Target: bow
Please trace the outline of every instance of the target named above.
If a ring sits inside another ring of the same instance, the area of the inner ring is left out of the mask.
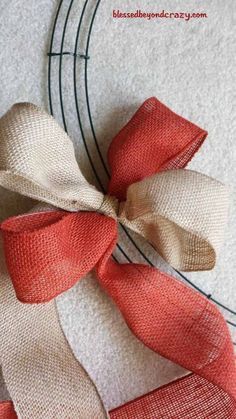
[[[0,183],[3,187],[59,208],[10,218],[1,224],[6,262],[17,297],[22,302],[39,303],[48,301],[75,284],[77,280],[95,267],[98,281],[119,307],[128,325],[135,335],[151,349],[195,373],[196,385],[205,386],[210,398],[213,394],[216,386],[220,397],[226,394],[229,400],[228,409],[232,409],[235,392],[233,384],[235,373],[232,344],[223,318],[210,302],[178,281],[154,268],[140,264],[120,264],[114,261],[111,256],[117,241],[117,228],[118,222],[139,234],[151,243],[163,258],[175,268],[184,271],[191,271],[213,269],[222,240],[227,213],[228,197],[227,188],[219,182],[209,177],[193,171],[183,169],[204,141],[207,133],[192,123],[177,115],[153,97],[145,102],[112,142],[107,155],[112,174],[106,196],[85,180],[76,162],[72,142],[52,117],[31,104],[17,104],[1,120],[1,132]],[[226,376],[215,372],[225,364],[233,372]],[[221,350],[227,348],[222,359]],[[206,387],[209,382],[214,385]]]

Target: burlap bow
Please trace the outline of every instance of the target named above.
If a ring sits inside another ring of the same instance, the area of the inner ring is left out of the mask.
[[[231,397],[235,395],[231,387],[233,376],[225,378],[208,368],[214,358],[215,365],[222,369],[222,360],[219,356],[223,346],[227,348],[224,361],[234,369],[231,340],[224,321],[214,306],[178,281],[154,268],[138,264],[118,264],[110,257],[117,241],[117,226],[118,222],[141,235],[151,243],[165,260],[177,269],[188,271],[213,269],[222,238],[227,214],[227,188],[218,181],[196,172],[182,169],[201,145],[206,136],[206,132],[172,112],[154,97],[144,103],[131,120],[116,137],[110,146],[108,158],[112,173],[107,196],[103,194],[85,180],[77,164],[72,143],[68,136],[49,115],[30,104],[15,105],[1,120],[0,185],[53,206],[61,210],[51,210],[11,218],[2,223],[6,262],[18,299],[24,302],[37,303],[48,301],[70,287],[82,276],[95,267],[100,284],[117,304],[132,332],[150,348],[196,373],[196,385],[203,385],[210,398],[216,385],[222,399],[221,390],[229,399],[229,410],[233,406]],[[205,377],[202,384],[198,377]],[[197,351],[200,344],[201,354]],[[212,334],[217,334],[218,340]]]
[[[46,301],[68,288],[100,260],[112,241],[116,241],[116,224],[113,220],[118,221],[144,237],[153,244],[162,257],[174,267],[184,271],[191,271],[212,269],[215,265],[216,253],[222,241],[227,211],[227,189],[223,184],[209,177],[193,171],[177,169],[163,171],[131,184],[127,187],[126,200],[120,203],[111,187],[108,195],[104,195],[86,181],[81,172],[76,161],[72,142],[67,135],[51,117],[32,104],[15,105],[1,120],[1,141],[0,182],[4,187],[52,205],[68,212],[56,212],[45,214],[33,214],[8,220],[1,225],[5,243],[7,264],[18,298],[26,302],[39,302]],[[133,165],[142,165],[142,149],[141,156]],[[203,139],[205,132],[199,132],[198,141]],[[97,214],[103,214],[112,218],[111,221]],[[93,234],[88,238],[87,225]],[[148,112],[150,101],[143,108]],[[93,221],[96,226],[94,232],[92,228]],[[122,165],[126,165],[124,154]],[[140,127],[134,126],[134,133]],[[126,169],[131,171],[132,167]]]

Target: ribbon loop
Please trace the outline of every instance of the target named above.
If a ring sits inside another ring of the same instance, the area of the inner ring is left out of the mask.
[[[83,176],[76,161],[72,142],[68,136],[51,116],[34,105],[25,103],[21,103],[13,106],[0,120],[0,142],[1,146],[0,161],[0,185],[6,188],[37,200],[45,202],[68,211],[91,210],[97,210],[101,205],[103,201],[103,194],[87,182]]]
[[[117,224],[112,218],[89,212],[70,213],[63,211],[46,211],[7,219],[1,226],[3,235],[6,261],[11,278],[18,300],[27,303],[40,303],[49,301],[74,285],[80,278],[93,269],[105,252],[111,241],[116,240],[117,230]]]
[[[165,171],[155,175],[129,186],[127,193],[127,198],[120,216],[120,221],[131,229],[135,231],[152,243],[165,260],[177,269],[187,271],[208,270],[214,267],[216,259],[216,254],[222,242],[226,222],[228,203],[228,188],[221,183],[207,176],[194,171],[177,169]]]
[[[180,168],[184,168],[202,144],[207,135],[207,132],[191,122],[178,115],[162,103],[156,97],[151,97],[144,102],[131,119],[121,130],[112,141],[108,153],[108,159],[112,174],[108,190],[109,193],[116,196],[120,200],[125,200],[127,189],[130,185],[160,171]]]

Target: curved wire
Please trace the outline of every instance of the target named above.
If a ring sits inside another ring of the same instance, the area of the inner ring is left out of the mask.
[[[71,0],[67,11],[66,18],[64,23],[61,41],[60,51],[59,68],[59,94],[61,111],[64,128],[66,133],[68,132],[67,130],[67,126],[65,118],[65,115],[63,103],[62,81],[62,71],[63,53],[64,43],[66,31],[70,14],[74,0]]]
[[[92,117],[90,109],[90,105],[88,91],[88,62],[85,62],[85,85],[86,101],[88,113],[89,120],[91,129],[96,147],[97,150],[104,169],[108,177],[109,177],[109,172],[99,146],[94,128]],[[93,26],[97,11],[101,0],[98,0],[94,10],[89,28],[86,46],[86,55],[88,55],[89,48],[90,44],[90,40]]]
[[[82,21],[83,23],[84,14],[88,4],[88,0],[86,0],[83,7],[78,26],[77,30],[76,35],[74,50],[74,59],[73,72],[74,90],[74,94],[75,102],[77,117],[81,134],[83,143],[86,151],[87,156],[93,172],[98,183],[102,189],[103,191],[103,187],[100,181],[100,179],[97,173],[90,154],[89,151],[85,137],[81,118],[78,101],[77,86],[77,76],[76,78],[77,70],[77,61],[76,56],[78,48],[79,38],[81,29]]]
[[[181,272],[177,270],[175,270],[179,276],[183,279],[199,292],[201,293],[213,302],[218,305],[225,310],[234,315],[236,315],[236,312],[223,304],[212,297],[212,295],[205,292],[195,284],[191,281]],[[236,324],[235,325],[236,327]]]
[[[60,1],[56,14],[53,25],[51,38],[50,43],[49,51],[48,58],[49,56],[48,67],[48,89],[49,103],[49,107],[51,115],[53,116],[52,96],[51,87],[51,61],[53,45],[54,37],[58,19],[63,1],[64,0],[60,0]]]

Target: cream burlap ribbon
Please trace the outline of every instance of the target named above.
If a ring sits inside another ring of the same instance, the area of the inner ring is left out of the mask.
[[[227,212],[228,191],[223,184],[207,176],[188,170],[172,170],[161,172],[134,184],[128,188],[126,202],[119,203],[115,197],[104,195],[86,181],[77,165],[72,142],[52,117],[31,104],[17,104],[1,118],[0,125],[0,184],[5,188],[68,211],[97,211],[112,217],[148,240],[171,266],[181,270],[205,270],[213,268],[222,238]],[[0,358],[6,383],[13,400],[18,416],[26,418],[102,418],[107,416],[91,381],[82,368],[74,359],[60,329],[54,302],[37,306],[25,306],[17,301],[5,272],[2,267],[0,290],[1,299],[0,312],[1,333],[5,335],[0,344]]]

